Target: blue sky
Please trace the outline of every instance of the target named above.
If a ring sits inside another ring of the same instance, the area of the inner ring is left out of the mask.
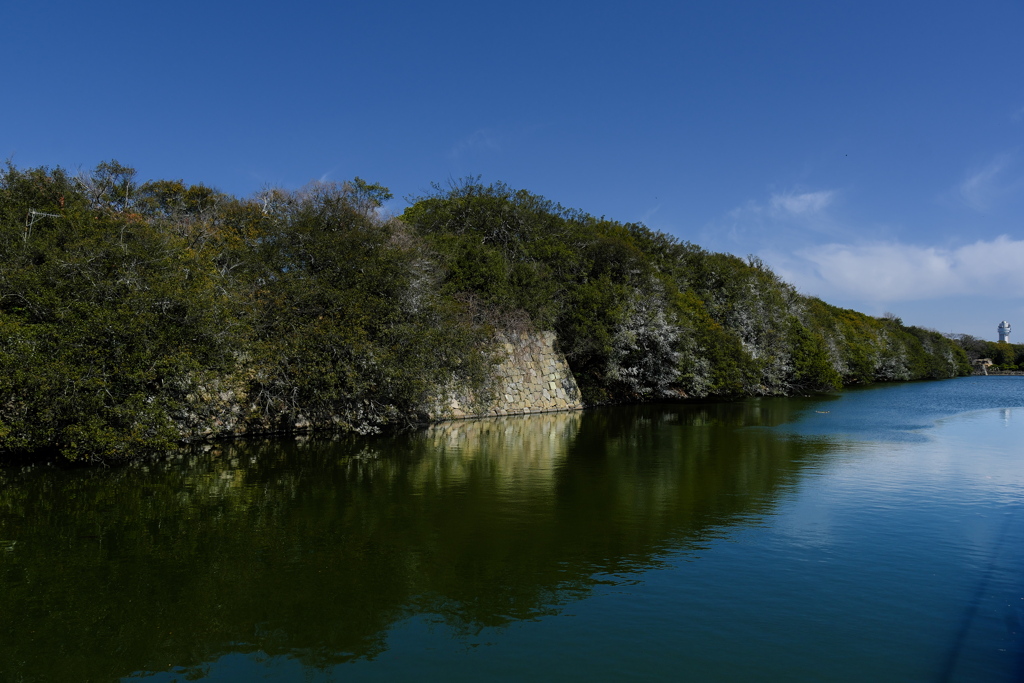
[[[608,218],[641,222],[712,250],[758,255],[803,292],[872,314],[895,313],[911,324],[994,339],[999,320],[1024,323],[1024,0],[901,2],[852,1],[558,2],[290,2],[45,2],[3,4],[3,98],[0,102],[0,154],[20,167],[46,165],[85,170],[113,157],[138,169],[140,179],[181,178],[245,197],[267,186],[298,187],[313,179],[342,180],[356,176],[391,187],[394,213],[433,183],[478,174]]]

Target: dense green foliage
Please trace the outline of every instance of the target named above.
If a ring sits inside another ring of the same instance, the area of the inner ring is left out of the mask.
[[[364,433],[425,418],[425,405],[446,386],[467,386],[486,398],[493,333],[509,327],[553,330],[589,404],[672,398],[807,393],[860,382],[950,377],[970,371],[965,351],[939,334],[833,307],[800,295],[758,261],[713,253],[637,224],[624,224],[567,209],[528,192],[469,180],[415,200],[400,219],[382,219],[378,209],[390,196],[386,188],[363,181],[313,184],[298,191],[268,190],[248,199],[232,198],[205,186],[165,180],[137,184],[133,169],[109,161],[75,178],[60,169],[7,167],[0,176],[0,453],[55,449],[68,458],[116,459],[217,433],[327,427]]]
[[[521,190],[467,180],[418,199],[401,217],[439,253],[445,292],[469,294],[495,310],[520,310],[538,326],[553,329],[588,402],[623,401],[680,396],[764,395],[827,390],[851,383],[950,377],[969,372],[966,356],[958,346],[937,333],[903,325],[897,318],[877,319],[799,295],[756,259],[713,253],[637,224],[624,224],[570,210]]]
[[[319,184],[294,192],[272,191],[242,202],[206,188],[165,181],[136,185],[133,170],[112,162],[81,178],[72,178],[59,169],[7,170],[0,179],[0,450],[56,449],[69,458],[117,459],[219,431],[269,431],[316,424],[367,433],[387,424],[417,419],[419,409],[434,388],[454,380],[480,384],[486,371],[488,330],[468,320],[463,306],[437,292],[420,243],[397,226],[376,219],[375,211],[387,190],[358,180],[344,184]]]
[[[993,371],[1019,371],[1024,370],[1024,344],[1013,344],[1006,342],[997,342],[978,339],[968,335],[958,335],[957,340],[964,349],[972,362],[978,360],[985,359],[990,360],[993,364],[988,368]]]

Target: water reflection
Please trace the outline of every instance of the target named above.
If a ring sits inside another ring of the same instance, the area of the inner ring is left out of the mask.
[[[812,404],[793,400],[698,406],[640,407],[459,422],[386,438],[232,443],[113,471],[7,470],[0,475],[0,673],[9,680],[113,680],[137,672],[197,667],[231,651],[293,656],[308,666],[321,667],[381,653],[390,626],[418,613],[436,614],[454,633],[470,633],[556,612],[567,602],[588,595],[595,582],[655,566],[667,550],[700,553],[706,540],[728,534],[735,525],[757,523],[807,468],[827,457],[836,442],[756,428],[788,423]]]

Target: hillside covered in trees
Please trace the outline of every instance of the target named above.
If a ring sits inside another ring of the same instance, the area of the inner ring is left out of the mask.
[[[980,339],[964,334],[954,336],[959,345],[964,349],[970,361],[985,359],[993,363],[987,370],[994,372],[1016,372],[1024,370],[1024,344],[1014,344]]]
[[[897,317],[874,318],[800,295],[756,259],[713,253],[638,224],[622,223],[568,209],[529,192],[470,179],[413,199],[400,217],[381,217],[379,209],[391,196],[384,187],[362,181],[315,183],[296,191],[269,189],[245,200],[179,181],[137,182],[133,169],[110,161],[76,177],[58,169],[6,167],[0,176],[0,455],[55,450],[70,459],[122,459],[212,434],[323,428],[368,433],[425,419],[425,406],[441,388],[459,383],[486,398],[497,332],[526,329],[553,331],[588,404],[807,393],[872,382],[953,377],[971,371],[964,348],[936,332],[905,326]]]

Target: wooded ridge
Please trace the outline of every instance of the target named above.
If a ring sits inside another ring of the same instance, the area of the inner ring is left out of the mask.
[[[456,383],[486,398],[500,332],[553,331],[587,405],[689,398],[803,394],[870,382],[952,377],[972,372],[965,346],[934,331],[904,325],[897,317],[875,318],[801,295],[757,259],[714,253],[638,224],[595,217],[522,190],[467,179],[413,198],[401,217],[384,217],[379,209],[391,196],[386,187],[361,180],[311,184],[299,190],[268,189],[244,199],[171,179],[137,183],[134,170],[113,160],[75,177],[59,168],[18,169],[9,163],[0,176],[0,454],[54,451],[69,459],[126,459],[208,433],[212,419],[226,432],[330,428],[365,433],[424,420],[433,396]],[[1024,360],[1017,348],[1007,345],[1012,363]]]

